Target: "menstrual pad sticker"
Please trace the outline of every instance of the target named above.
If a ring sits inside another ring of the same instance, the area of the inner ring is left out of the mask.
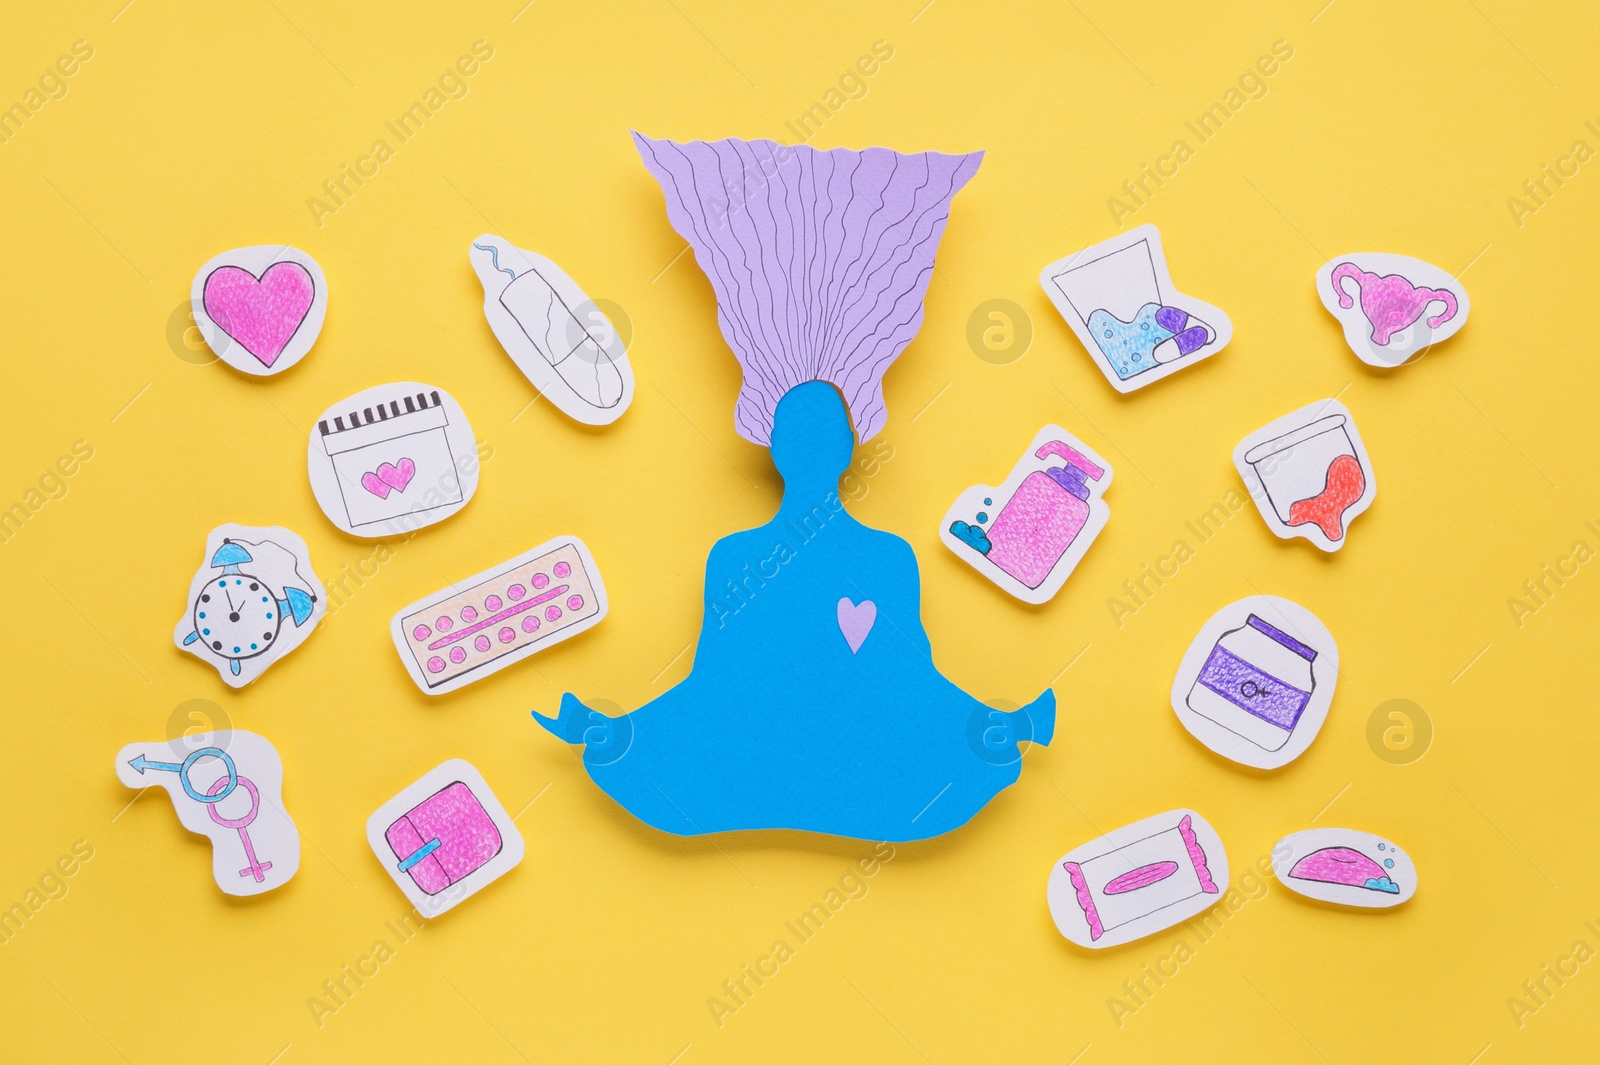
[[[410,677],[425,694],[436,695],[453,691],[593,627],[604,618],[608,610],[605,588],[597,566],[586,545],[575,537],[558,537],[499,565],[458,582],[402,609],[391,620],[391,637]]]
[[[283,763],[272,744],[255,733],[234,730],[193,734],[179,740],[130,744],[119,751],[115,766],[118,779],[129,788],[164,787],[184,828],[207,837],[212,844],[212,874],[219,888],[228,895],[247,896],[268,892],[286,883],[298,870],[300,855],[299,833],[283,802]]]
[[[317,262],[300,249],[281,245],[264,245],[233,249],[210,259],[195,276],[191,291],[192,316],[207,344],[221,360],[242,373],[266,377],[283,372],[305,356],[317,339],[325,319],[328,293],[326,278]]]
[[[1109,520],[1110,511],[1102,496],[1112,480],[1113,469],[1101,456],[1059,426],[1048,425],[1039,431],[1002,486],[976,485],[962,492],[940,524],[941,541],[982,575],[1014,597],[1033,604],[1047,603],[1058,591]]]
[[[1417,890],[1417,871],[1411,858],[1388,839],[1363,831],[1335,828],[1319,828],[1292,833],[1275,844],[1271,855],[1275,878],[1297,894],[1320,901],[1361,909],[1386,909],[1404,904]]]
[[[611,322],[570,276],[551,260],[490,234],[482,234],[470,244],[469,259],[484,289],[484,313],[499,343],[534,386],[569,417],[586,424],[605,425],[615,421],[630,405],[634,392],[634,378],[623,341]]]
[[[1218,611],[1202,628],[1181,659],[1171,690],[1171,705],[1185,728],[1207,748],[1233,761],[1260,769],[1274,769],[1287,764],[1304,752],[1318,735],[1331,705],[1339,670],[1338,649],[1329,630],[1309,611],[1288,599],[1259,595],[1244,598]]]
[[[1303,537],[1328,553],[1343,547],[1350,522],[1372,504],[1377,490],[1371,462],[1349,409],[1334,398],[1316,402],[1282,417],[1246,437],[1234,448],[1234,463],[1265,522],[1277,537],[1288,539]]]
[[[459,904],[517,866],[524,858],[524,842],[512,820],[477,769],[465,760],[453,759],[434,768],[383,805],[368,819],[368,842],[384,869],[424,917],[435,917]]]
[[[312,570],[307,545],[298,535],[282,527],[254,527],[228,523],[213,530],[208,537],[202,564],[191,580],[187,613],[175,626],[174,641],[178,647],[213,665],[225,682],[236,689],[252,682],[270,665],[303,643],[326,613],[325,591]]]
[[[1461,282],[1446,271],[1420,259],[1388,253],[1355,253],[1333,258],[1318,270],[1316,280],[1318,297],[1342,327],[1347,344],[1362,362],[1385,368],[1398,367],[1458,332],[1466,323],[1471,303]]]
[[[1046,293],[1112,386],[1122,393],[1135,391],[1218,352],[1232,340],[1231,319],[1219,308],[1178,291],[1171,279],[1157,226],[1145,224],[1052,263],[1041,272],[1040,281]]]
[[[1226,855],[1218,834],[1200,815],[1191,810],[1179,809],[1139,821],[1075,848],[1053,865],[1047,886],[1047,900],[1053,920],[1065,938],[1082,947],[1101,949],[1127,943],[1176,925],[1217,904],[1230,879]]]
[[[464,508],[476,490],[480,471],[475,438],[462,408],[448,393],[427,384],[400,382],[367,389],[330,407],[318,420],[308,443],[308,474],[315,498],[326,516],[344,532],[367,538],[401,536],[443,520]]]

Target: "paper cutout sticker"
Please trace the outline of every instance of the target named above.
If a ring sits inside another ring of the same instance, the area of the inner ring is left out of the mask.
[[[1051,915],[1064,937],[1081,947],[1100,949],[1120,945],[1172,927],[1216,905],[1229,881],[1228,861],[1219,835],[1198,813],[1181,808],[1139,821],[1079,846],[1054,864],[1046,888]]]
[[[423,917],[436,917],[478,892],[522,862],[525,844],[513,821],[477,769],[460,758],[441,763],[379,808],[367,821],[368,842],[384,869]]]
[[[605,425],[615,421],[630,405],[634,392],[634,377],[621,336],[597,306],[555,262],[494,235],[484,233],[471,243],[468,256],[484,288],[484,310],[493,333],[524,375],[566,415],[586,424]]]
[[[255,733],[235,730],[187,735],[182,741],[133,743],[118,752],[115,769],[119,780],[129,788],[164,787],[182,824],[188,830],[211,840],[213,876],[223,893],[240,896],[257,895],[277,888],[293,877],[299,868],[300,842],[297,829],[283,802],[283,765],[274,745]]]
[[[195,276],[191,291],[192,316],[207,344],[220,359],[238,371],[256,376],[271,376],[285,371],[305,356],[317,339],[326,317],[328,287],[320,265],[306,253],[290,246],[266,245],[233,249],[210,259]]]
[[[1274,874],[1283,885],[1305,897],[1342,906],[1381,910],[1401,905],[1414,896],[1417,888],[1417,872],[1411,858],[1387,839],[1364,831],[1334,828],[1317,828],[1289,834],[1274,846],[1271,857]]]
[[[326,613],[325,592],[310,564],[308,547],[298,535],[282,527],[254,527],[229,523],[218,527],[209,534],[203,563],[190,582],[188,614],[177,623],[173,637],[178,647],[215,666],[224,681],[236,689],[254,681],[267,667],[300,645]]]
[[[1305,538],[1324,551],[1337,551],[1344,545],[1349,524],[1372,504],[1377,490],[1371,462],[1349,409],[1334,398],[1313,403],[1282,417],[1246,437],[1234,449],[1234,463],[1268,527],[1281,539]]]
[[[1147,223],[1052,263],[1040,273],[1041,286],[1114,388],[1123,393],[1134,391],[1222,350],[1232,338],[1231,319],[1219,308],[1178,291],[1171,279],[1157,226]]]
[[[475,437],[461,406],[447,393],[424,383],[400,382],[367,389],[330,407],[319,419],[308,443],[308,470],[313,493],[326,516],[343,531],[369,539],[405,535],[449,517],[465,507],[477,488],[479,469]]]
[[[1181,660],[1171,691],[1171,704],[1183,726],[1199,741],[1216,753],[1237,763],[1262,769],[1276,769],[1294,760],[1310,746],[1324,723],[1338,679],[1338,648],[1329,630],[1310,612],[1294,602],[1275,596],[1258,595],[1244,598],[1218,611],[1202,628]]]
[[[1466,324],[1471,302],[1462,284],[1445,270],[1419,259],[1388,253],[1356,253],[1332,259],[1317,271],[1317,293],[1326,309],[1340,322],[1349,348],[1364,362],[1388,369],[1401,365],[1455,334]]]
[[[476,681],[595,626],[608,614],[608,602],[599,570],[585,543],[574,537],[559,537],[405,607],[391,619],[391,637],[412,680],[425,694],[440,695]]]
[[[1058,591],[1109,520],[1110,510],[1102,496],[1112,480],[1113,469],[1102,457],[1058,425],[1048,425],[1041,429],[1002,486],[977,485],[964,491],[946,513],[939,532],[944,544],[988,579],[1016,598],[1035,604],[1047,603]]]

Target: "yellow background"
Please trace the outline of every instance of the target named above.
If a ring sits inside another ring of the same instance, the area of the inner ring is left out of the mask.
[[[18,99],[78,39],[95,55],[0,151],[6,348],[0,507],[20,501],[79,439],[95,453],[0,551],[6,691],[0,906],[19,902],[79,839],[94,855],[0,952],[7,1061],[564,1061],[1154,1061],[1158,1052],[1215,1061],[1553,1061],[1592,1055],[1600,1010],[1600,963],[1586,965],[1518,1025],[1506,1001],[1600,926],[1594,637],[1600,566],[1591,562],[1518,626],[1506,601],[1581,540],[1600,548],[1593,284],[1600,183],[1592,162],[1519,223],[1506,203],[1600,119],[1592,50],[1600,17],[1580,4],[1332,2],[1162,5],[820,2],[781,9],[706,0],[371,4],[102,2],[13,10],[0,41],[0,100]],[[719,1028],[707,1004],[871,847],[784,834],[679,841],[642,827],[591,786],[576,757],[529,721],[569,689],[631,709],[685,676],[699,621],[702,562],[715,538],[766,520],[779,494],[766,454],[733,432],[737,369],[715,326],[714,300],[626,135],[778,137],[880,39],[895,52],[812,143],[989,152],[955,203],[920,335],[887,376],[889,460],[852,511],[914,544],[939,667],[980,698],[1021,702],[1053,681],[1063,709],[1055,744],[1029,753],[1020,782],[949,838],[900,847],[869,885]],[[305,478],[306,432],[322,409],[361,388],[410,378],[449,389],[494,451],[468,509],[406,543],[293,655],[238,693],[170,640],[208,530],[224,521],[288,525],[306,538],[325,584],[373,554],[321,516]],[[1272,884],[1204,945],[1182,928],[1091,957],[1058,936],[1043,897],[1050,862],[1098,833],[1181,804],[1199,808],[1221,832],[1237,879],[1285,833],[1314,825],[1364,827],[1410,847],[1423,881],[1412,904],[1378,915],[1321,909]],[[1291,767],[1261,775],[1218,760],[1183,731],[1167,701],[1186,643],[1215,609],[1259,589],[1304,603],[1337,634],[1345,669],[1321,738]],[[1226,352],[1137,395],[1114,394],[1037,286],[1042,265],[1117,231],[1106,200],[1182,137],[1196,153],[1126,224],[1159,223],[1177,284],[1229,311],[1237,332]],[[596,631],[451,696],[429,701],[405,677],[386,630],[400,606],[563,532],[583,536],[602,566],[613,613]],[[111,765],[121,744],[166,737],[176,707],[199,698],[277,745],[304,846],[301,872],[282,891],[240,902],[217,892],[204,839],[184,833],[159,789],[132,806]],[[1274,416],[1334,394],[1355,412],[1382,489],[1337,556],[1274,538],[1248,506],[1119,627],[1106,602],[1238,484],[1230,449]],[[939,544],[935,527],[958,490],[1003,477],[1039,425],[1063,424],[1115,463],[1111,523],[1058,597],[1038,610],[1008,600]],[[637,399],[618,424],[591,432],[539,401],[487,330],[466,245],[485,230],[546,254],[632,319]],[[408,910],[363,837],[371,810],[449,756],[474,761],[518,820],[529,853],[511,874],[402,945],[384,926]],[[332,293],[325,331],[305,361],[277,379],[249,379],[167,338],[199,264],[229,247],[274,242],[303,247],[324,266]],[[1358,363],[1312,291],[1319,264],[1350,250],[1395,250],[1465,273],[1473,321],[1416,365],[1385,373]],[[1368,746],[1368,716],[1397,697],[1419,704],[1436,732],[1424,758],[1397,766]],[[965,340],[969,315],[996,297],[1025,307],[1035,336],[1020,360],[980,360]],[[480,38],[495,54],[406,145],[384,130]],[[1208,144],[1184,129],[1280,39],[1295,53]],[[396,154],[319,227],[306,201],[383,137]],[[382,938],[396,955],[319,1027],[307,1002]],[[1196,955],[1118,1026],[1107,1003],[1182,938]]]

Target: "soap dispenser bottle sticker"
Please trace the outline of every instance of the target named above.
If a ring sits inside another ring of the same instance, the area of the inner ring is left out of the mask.
[[[1040,605],[1052,599],[1109,519],[1110,511],[1102,496],[1114,473],[1108,462],[1060,426],[1046,425],[1037,435],[1002,486],[975,485],[960,495],[942,520],[941,538],[947,546],[1000,588],[1024,601]]]

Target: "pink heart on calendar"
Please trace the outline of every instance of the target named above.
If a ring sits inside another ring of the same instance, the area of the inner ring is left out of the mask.
[[[364,473],[361,478],[362,487],[381,499],[385,499],[391,490],[403,492],[415,474],[415,465],[412,459],[402,458],[397,466],[387,462],[380,465],[376,471]]]
[[[285,261],[269,266],[259,278],[237,265],[220,267],[207,276],[203,292],[204,310],[222,331],[242,346],[266,367],[270,369],[310,312],[315,296],[315,285],[309,272],[300,263]]]
[[[837,607],[838,625],[853,654],[857,653],[874,626],[876,615],[876,606],[871,600],[864,600],[859,604],[853,604],[849,598],[840,598]]]

